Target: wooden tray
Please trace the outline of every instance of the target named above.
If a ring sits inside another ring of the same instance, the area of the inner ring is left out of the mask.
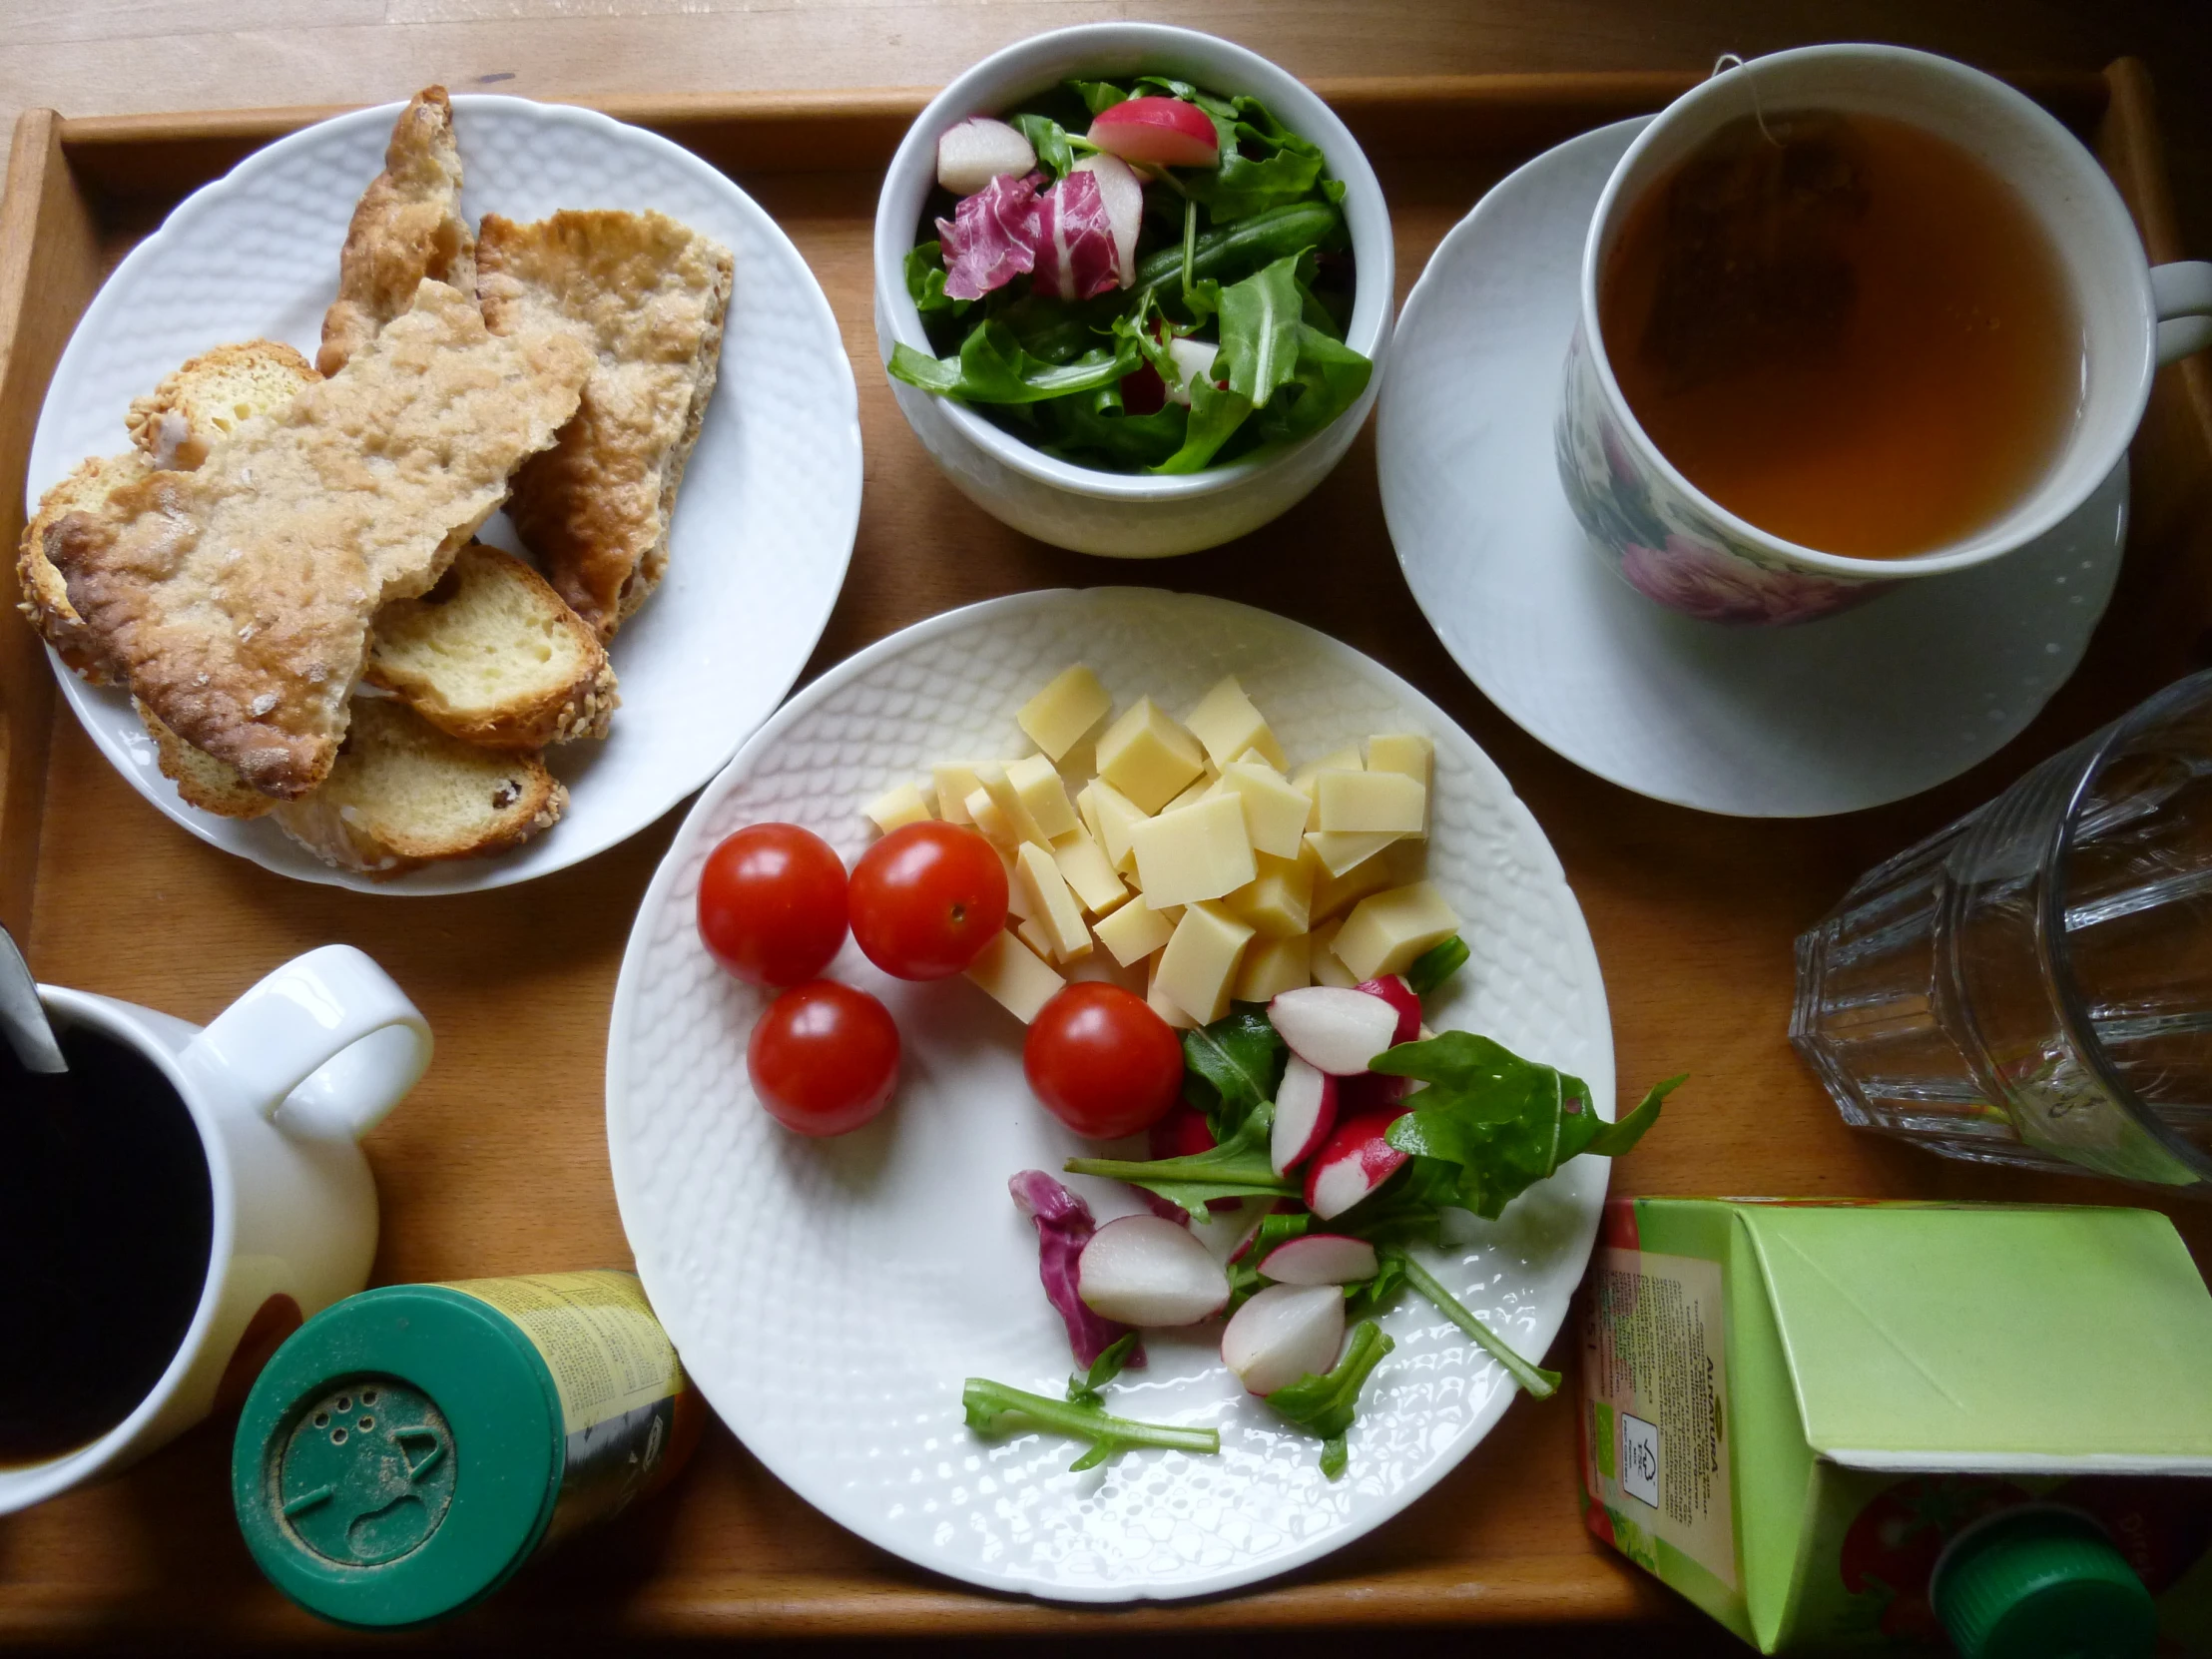
[[[821,278],[843,325],[859,388],[869,477],[851,574],[809,673],[920,617],[993,595],[1041,586],[1157,582],[1267,605],[1322,627],[1402,672],[1448,710],[1501,765],[1551,836],[1588,917],[1607,976],[1624,1080],[1692,1072],[1660,1132],[1617,1171],[1618,1190],[2142,1202],[2125,1188],[1982,1171],[1849,1131],[1785,1042],[1794,938],[1862,869],[1991,794],[2021,770],[2202,659],[2212,635],[2212,377],[2202,359],[2164,377],[2136,452],[2136,531],[2117,596],[2082,671],[2023,737],[1968,778],[1900,806],[1820,823],[1752,823],[1702,816],[1630,796],[1560,761],[1496,713],[1457,671],[1411,602],[1383,530],[1370,436],[1303,508],[1254,542],[1142,568],[1067,554],[1015,537],[964,500],[930,463],[895,410],[873,352],[868,242],[880,169],[924,93],[613,103],[610,113],[667,134],[729,172],[784,224]],[[0,617],[0,911],[42,976],[205,1020],[269,967],[328,939],[365,947],[413,994],[437,1030],[438,1058],[420,1088],[368,1142],[384,1202],[378,1283],[628,1263],[606,1166],[601,1083],[608,1006],[628,923],[676,818],[584,865],[517,889],[439,898],[380,897],[290,882],[202,844],[151,812],[56,706],[46,661],[27,628]],[[1520,1402],[1453,1475],[1390,1525],[1289,1579],[1211,1603],[1086,1613],[968,1591],[876,1552],[811,1510],[719,1429],[674,1492],[536,1570],[447,1632],[454,1639],[910,1634],[1582,1621],[1684,1616],[1671,1596],[1583,1535],[1576,1512],[1572,1405]],[[242,1548],[226,1499],[230,1420],[220,1417],[120,1479],[0,1522],[0,1640],[127,1641],[184,1630],[215,1645],[303,1641],[329,1633],[264,1583]],[[333,110],[72,121],[31,110],[18,125],[0,240],[0,545],[14,546],[28,444],[53,362],[105,272],[185,194],[267,141]],[[1332,83],[1320,88],[1360,135],[1390,197],[1402,284],[1483,190],[1535,151],[1588,127],[1660,107],[1691,84],[1683,75],[1632,74]],[[2159,261],[2178,257],[2144,69],[2124,60],[2103,73],[2025,83],[2100,150]],[[2212,1263],[2212,1215],[2179,1215],[2201,1260]]]

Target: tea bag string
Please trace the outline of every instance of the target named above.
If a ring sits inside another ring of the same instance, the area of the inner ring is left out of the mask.
[[[1717,60],[1708,78],[1716,77],[1730,70],[1746,70],[1746,84],[1753,106],[1755,120],[1763,137],[1780,149],[1780,144],[1766,124],[1755,79],[1749,75],[1747,61],[1736,53],[1724,53]]]

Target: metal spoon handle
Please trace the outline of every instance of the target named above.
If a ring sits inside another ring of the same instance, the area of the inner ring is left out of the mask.
[[[68,1068],[39,997],[37,984],[13,938],[4,927],[0,927],[0,1028],[20,1063],[32,1073],[55,1075],[64,1074]]]

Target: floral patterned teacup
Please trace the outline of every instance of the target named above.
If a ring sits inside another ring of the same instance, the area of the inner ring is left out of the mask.
[[[1778,53],[1718,74],[1661,112],[1634,141],[1612,173],[1593,217],[1580,268],[1580,317],[1569,353],[1555,440],[1564,493],[1595,547],[1631,586],[1663,606],[1713,622],[1791,624],[1830,614],[1908,581],[1997,559],[2045,534],[2074,512],[2118,464],[2146,405],[2155,366],[2212,343],[2212,265],[2188,262],[2149,269],[2126,208],[2096,161],[2055,119],[2005,84],[1947,59],[1895,47],[1839,44]],[[1719,128],[1740,117],[1815,108],[1874,115],[1913,123],[1966,150],[2004,179],[2044,227],[2064,272],[2081,331],[2082,384],[2070,435],[2035,487],[1998,519],[1958,542],[1907,559],[1863,559],[1828,553],[1765,533],[1700,492],[1661,453],[1630,411],[1609,362],[1598,322],[1597,280],[1629,210],[1650,187]]]

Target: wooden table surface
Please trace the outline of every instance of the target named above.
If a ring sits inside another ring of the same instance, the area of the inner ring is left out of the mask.
[[[1798,0],[1787,6],[1711,0],[1657,10],[1646,0],[1494,0],[1482,5],[1390,0],[1189,0],[1181,7],[1033,0],[0,0],[0,143],[19,108],[50,105],[70,115],[380,101],[428,82],[551,97],[938,84],[996,45],[1062,23],[1135,16],[1187,23],[1240,39],[1306,76],[1705,67],[1719,51],[1755,52],[1818,39],[1887,38],[1948,51],[1993,69],[2095,69],[2124,52],[2145,57],[2158,84],[2186,246],[2212,249],[2212,53],[2191,35],[2203,0],[2111,0],[2071,8],[2036,0],[1953,0],[1939,9],[1894,0]],[[1435,690],[1508,774],[1553,840],[1590,919],[1608,984],[1624,1081],[1692,1068],[1701,1083],[1654,1141],[1620,1167],[1620,1190],[1947,1196],[2129,1202],[2121,1188],[1985,1173],[1847,1132],[1786,1046],[1789,943],[1861,869],[1999,788],[2028,761],[2096,724],[2138,693],[2121,642],[2101,642],[2099,676],[2069,689],[2026,737],[1962,781],[1901,806],[1820,825],[1744,824],[1640,803],[1551,757],[1466,687],[1395,582],[1366,602],[1341,589],[1313,620]],[[252,917],[256,949],[276,949],[283,934],[356,937],[411,984],[488,972],[491,946],[467,925],[495,899],[456,901],[420,930],[343,895],[297,889],[213,855],[192,865],[221,877],[215,893],[166,892],[163,867],[128,868],[140,809],[62,722],[44,857],[120,858],[112,882],[36,914],[33,960],[52,975],[205,1017],[235,989],[236,972],[193,971]],[[1421,1521],[1353,1546],[1337,1567],[1385,1577],[1406,1558],[1521,1552],[1541,1532],[1566,1573],[1588,1547],[1573,1525],[1568,1422],[1522,1403]],[[968,511],[948,487],[870,520],[813,673],[912,616],[991,591],[1111,578],[1094,562],[997,535],[956,575],[912,560],[911,548]],[[662,1574],[714,1569],[738,1525],[773,1526],[775,1552],[846,1571],[873,1556],[790,1495],[771,1517],[740,1517],[732,1495],[751,1461],[722,1435],[685,1492],[621,1531],[593,1575],[650,1607]],[[0,1582],[88,1582],[176,1552],[228,1580],[234,1539],[146,1539],[126,1486],[77,1494],[71,1529],[0,1528]],[[519,1017],[533,997],[576,997],[612,963],[629,917],[608,912],[527,940],[532,971],[512,977]],[[469,1033],[450,1032],[437,1075],[389,1135],[425,1134],[527,1079],[488,1079],[468,1066]],[[94,901],[208,926],[190,950],[173,934],[128,960],[76,948]],[[1370,435],[1312,509],[1350,546],[1382,541]],[[449,1148],[464,1159],[490,1155],[525,1183],[539,1160],[593,1156],[587,1136],[540,1141],[504,1122]],[[671,828],[667,825],[544,888],[549,903],[584,882],[640,888]],[[1176,563],[1171,585],[1272,602],[1234,547]],[[389,1213],[379,1280],[409,1276],[409,1238],[464,1239],[480,1218]],[[140,1494],[215,1477],[225,1447],[204,1433],[133,1478]],[[1402,176],[1405,275],[1465,204],[1428,201]],[[559,1217],[535,1232],[478,1238],[485,1273],[542,1266]],[[565,1078],[597,1076],[604,1020],[580,1021],[544,1062]],[[1611,1615],[1682,1616],[1669,1596],[1622,1568]],[[869,442],[912,448],[878,378],[861,382]],[[610,1203],[556,1254],[620,1252]],[[1643,1652],[1733,1647],[1693,1618]],[[1562,1642],[1554,1631],[1527,1644],[1551,1654],[1618,1649],[1620,1635]],[[730,1631],[711,1609],[650,1622],[671,1633]],[[865,313],[858,289],[830,293],[849,334]],[[1537,1573],[1508,1616],[1547,1617]],[[2212,1216],[2184,1223],[2201,1260],[2212,1261]],[[559,1623],[526,1618],[509,1630],[544,1646]],[[1449,1640],[1517,1653],[1523,1644],[1466,1632]],[[1499,1488],[1545,1495],[1500,1506],[1473,1497]],[[845,1628],[867,1627],[865,1598],[853,1598]],[[1762,1127],[1769,1111],[1797,1125],[1785,1138]],[[36,1631],[37,1614],[19,1603],[14,1629]],[[765,1605],[757,1628],[776,1633],[781,1610]],[[948,1594],[943,1633],[963,1626]],[[1309,1646],[1268,1637],[1278,1656]]]

